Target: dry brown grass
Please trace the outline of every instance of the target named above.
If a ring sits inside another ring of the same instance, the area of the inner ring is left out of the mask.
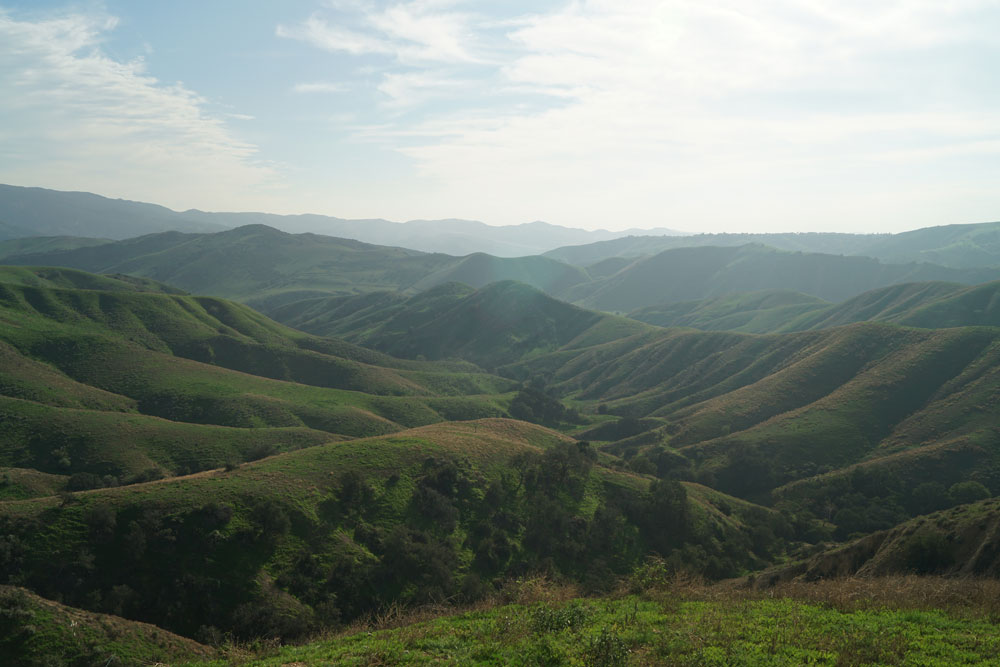
[[[512,604],[529,605],[540,602],[551,603],[564,603],[582,596],[577,584],[558,582],[541,575],[532,577],[514,579],[507,582],[496,592],[474,603],[458,604],[448,602],[411,607],[394,604],[337,630],[325,632],[309,638],[307,643],[330,640],[360,633],[396,629],[434,620],[438,618],[470,612],[489,611],[499,607]]]
[[[956,617],[1000,619],[1000,580],[980,578],[959,578],[907,575],[880,577],[852,577],[822,580],[812,582],[798,581],[782,582],[767,588],[755,588],[743,580],[707,584],[696,577],[684,576],[676,577],[658,589],[682,599],[713,601],[751,600],[784,598],[833,607],[843,612],[870,609],[941,610]]]

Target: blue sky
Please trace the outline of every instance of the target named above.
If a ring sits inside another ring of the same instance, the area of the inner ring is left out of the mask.
[[[0,182],[76,190],[164,204],[175,209],[250,210],[396,219],[462,217],[503,225],[537,220],[585,228],[669,227],[691,231],[899,231],[928,225],[1000,220],[1000,0],[886,0],[876,3],[853,0],[578,0],[574,2],[328,1],[15,2],[0,0]]]

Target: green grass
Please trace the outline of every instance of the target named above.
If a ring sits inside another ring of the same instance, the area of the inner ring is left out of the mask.
[[[167,660],[175,662],[214,654],[210,648],[149,625],[130,621],[114,616],[86,612],[43,599],[23,589],[0,585],[0,655],[25,667],[60,664],[65,665],[98,665],[111,664],[131,666],[146,665]]]
[[[249,660],[246,664],[263,666],[296,663],[317,665],[426,664],[473,665],[758,665],[993,665],[1000,650],[1000,627],[986,619],[959,619],[939,611],[872,609],[847,611],[791,599],[704,601],[679,599],[673,596],[657,599],[629,596],[615,599],[583,599],[562,603],[512,605],[421,622],[395,629],[351,634],[298,647],[285,647],[272,656]]]
[[[345,337],[350,341],[405,358],[423,357],[428,359],[461,358],[489,369],[554,351],[608,320],[623,322],[640,329],[649,329],[641,324],[584,310],[559,301],[524,283],[507,280],[475,290],[449,283],[410,297],[388,294],[322,299],[306,308],[294,303],[273,313],[276,319],[311,332]]]
[[[137,411],[171,420],[243,428],[268,427],[305,427],[353,437],[377,434],[440,421],[504,415],[503,400],[495,395],[509,391],[513,382],[478,372],[472,365],[401,361],[339,341],[316,337],[279,325],[244,306],[216,299],[148,293],[58,289],[0,283],[0,316],[6,325],[0,332],[0,354],[6,360],[0,373],[0,388],[6,395],[58,407],[95,409],[117,412]],[[454,398],[439,403],[446,418],[429,404],[433,398]]]
[[[324,443],[338,438],[328,433],[305,428],[237,428],[174,422],[150,416],[52,407],[17,399],[0,398],[0,465],[27,468],[62,475],[84,472],[124,479],[152,469],[162,474],[173,475],[220,467],[231,461],[240,462],[251,456],[262,456]]]

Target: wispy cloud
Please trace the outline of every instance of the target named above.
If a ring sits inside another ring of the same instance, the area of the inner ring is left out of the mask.
[[[353,55],[372,54],[394,54],[397,50],[388,41],[366,34],[332,25],[326,20],[313,16],[299,24],[291,26],[279,25],[276,30],[277,36],[303,41],[321,49],[329,51],[342,51]]]
[[[405,64],[475,62],[477,58],[471,48],[474,37],[469,15],[452,11],[442,11],[442,3],[417,1],[393,5],[380,9],[354,2],[348,7],[334,5],[339,10],[354,9],[357,27],[343,25],[344,18],[328,19],[316,14],[297,24],[280,25],[275,29],[278,36],[302,41],[331,52],[343,52],[354,55],[376,54],[393,56],[398,61]]]
[[[0,108],[3,123],[19,129],[17,135],[4,137],[0,150],[11,158],[0,161],[0,180],[57,187],[70,182],[74,188],[110,193],[128,192],[129,196],[178,205],[220,201],[219,192],[235,203],[275,177],[273,170],[257,160],[257,147],[235,137],[220,117],[242,117],[238,114],[221,113],[218,117],[206,112],[207,101],[180,83],[164,84],[148,74],[142,60],[119,62],[101,52],[102,39],[117,23],[113,17],[76,14],[36,21],[18,20],[0,11]]]
[[[386,74],[377,89],[389,98],[388,106],[396,108],[403,108],[416,106],[434,97],[438,97],[459,93],[468,82],[435,72],[419,71],[415,72],[395,73]]]
[[[909,189],[920,189],[935,177],[936,215],[950,200],[958,219],[975,219],[975,212],[1000,208],[1000,193],[968,203],[969,178],[981,185],[1000,176],[1000,154],[996,150],[1000,115],[978,87],[964,82],[965,67],[989,67],[977,45],[988,45],[1000,4],[993,0],[961,0],[956,3],[898,0],[875,3],[846,3],[839,0],[766,0],[748,5],[741,0],[633,0],[578,0],[552,12],[519,18],[508,32],[508,59],[499,71],[508,92],[546,96],[555,103],[545,110],[494,109],[489,115],[456,107],[415,124],[386,130],[426,178],[428,198],[506,211],[506,220],[542,217],[556,221],[599,221],[626,215],[636,222],[692,227],[683,221],[733,225],[734,215],[757,229],[780,218],[788,228],[804,219],[842,226],[847,217],[860,229],[871,229],[885,214],[885,202],[897,198],[899,224],[908,225],[928,207],[929,188],[916,197]],[[954,169],[964,155],[976,161],[991,153],[999,158],[993,170]],[[934,160],[951,159],[947,170]]]

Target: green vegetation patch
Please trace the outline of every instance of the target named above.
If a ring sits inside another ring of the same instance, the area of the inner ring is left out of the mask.
[[[1000,650],[1000,627],[986,620],[955,619],[942,612],[884,609],[849,611],[787,599],[762,600],[684,601],[671,596],[655,600],[632,596],[616,599],[584,599],[562,604],[513,605],[432,620],[390,630],[358,633],[296,647],[283,648],[275,655],[246,663],[261,666],[294,664],[331,665],[408,664],[493,665],[585,665],[606,666],[652,664],[675,665],[993,665]]]
[[[23,589],[3,585],[0,589],[0,656],[22,667],[39,667],[51,665],[146,665],[167,660],[172,662],[213,655],[212,649],[150,625],[130,621],[110,615],[90,613],[64,606],[39,597]]]

